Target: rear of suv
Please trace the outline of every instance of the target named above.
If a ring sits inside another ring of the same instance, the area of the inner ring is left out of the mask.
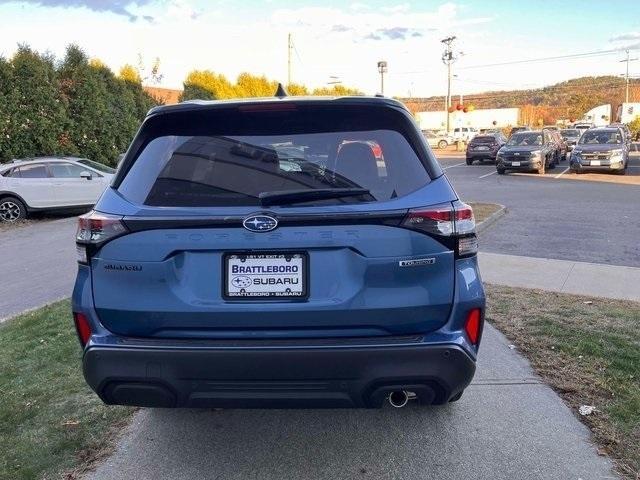
[[[412,398],[425,405],[457,400],[472,379],[484,321],[485,298],[477,264],[475,227],[472,209],[460,201],[403,104],[384,98],[351,97],[306,99],[289,97],[226,102],[189,102],[150,110],[111,184],[92,211],[78,220],[77,245],[79,268],[73,295],[74,322],[83,350],[83,368],[86,381],[105,403],[159,407],[380,407],[385,399],[400,407]]]

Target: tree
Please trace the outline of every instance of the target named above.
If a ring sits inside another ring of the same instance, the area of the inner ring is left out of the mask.
[[[214,100],[215,98],[211,92],[202,87],[198,85],[185,83],[183,91],[179,99],[179,101],[191,100],[195,99],[208,100]]]
[[[121,67],[118,76],[120,79],[131,83],[140,84],[142,83],[142,79],[140,73],[136,68],[129,64],[126,64]]]
[[[362,93],[356,89],[343,86],[344,85],[334,85],[331,87],[325,87],[317,88],[313,90],[313,95],[324,96],[344,96],[361,95]]]
[[[630,122],[628,126],[632,134],[632,138],[636,139],[636,140],[640,139],[640,115],[634,118],[634,120]]]
[[[2,139],[0,143],[0,159],[6,160],[15,158],[38,155],[49,155],[67,153],[71,146],[65,142],[67,124],[65,99],[60,95],[58,78],[54,65],[54,59],[48,55],[41,55],[22,44],[9,63],[3,59],[0,64],[0,116]]]

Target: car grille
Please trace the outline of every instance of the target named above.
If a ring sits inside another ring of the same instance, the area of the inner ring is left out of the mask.
[[[503,159],[510,162],[515,161],[528,161],[530,157],[530,153],[521,153],[517,155],[507,153],[503,155],[502,154]]]

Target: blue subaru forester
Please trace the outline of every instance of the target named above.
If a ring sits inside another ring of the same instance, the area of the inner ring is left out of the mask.
[[[473,378],[484,318],[485,297],[477,263],[477,242],[472,209],[459,200],[406,108],[396,100],[374,97],[313,98],[276,97],[238,101],[194,101],[152,108],[128,150],[110,187],[106,190],[92,212],[80,217],[76,239],[79,267],[73,297],[74,321],[83,350],[83,371],[87,382],[105,403],[157,407],[379,407],[387,400],[398,408],[413,399],[422,404],[439,404],[457,400]]]

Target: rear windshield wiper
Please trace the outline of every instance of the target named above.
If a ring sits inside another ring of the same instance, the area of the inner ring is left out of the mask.
[[[355,196],[364,195],[370,195],[370,190],[362,188],[329,188],[327,189],[315,189],[291,190],[264,192],[260,193],[258,197],[262,205],[272,205],[303,202],[317,200]]]

